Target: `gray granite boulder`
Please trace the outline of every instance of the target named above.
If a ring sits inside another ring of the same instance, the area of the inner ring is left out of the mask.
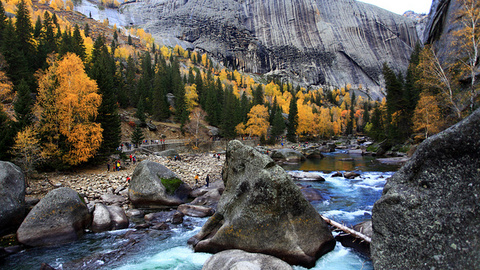
[[[85,203],[78,193],[69,188],[62,187],[51,191],[31,210],[17,231],[17,237],[20,243],[30,246],[45,246],[61,244],[77,240],[83,233],[85,228],[91,224],[91,217]]]
[[[216,213],[205,223],[200,232],[189,240],[196,252],[210,252],[215,253],[229,249],[241,249],[248,252],[262,253],[275,256],[291,264],[313,267],[319,257],[333,249],[335,245],[335,241],[327,225],[312,206],[303,196],[300,190],[293,182],[286,172],[269,157],[235,140],[228,143],[226,161],[223,170],[223,176],[226,188],[219,202]]]
[[[130,202],[137,207],[160,206],[177,206],[185,202],[191,190],[177,175],[164,166],[158,163],[146,160],[138,164],[131,179],[128,191]]]
[[[25,176],[19,167],[9,162],[0,161],[0,235],[1,235],[21,224],[25,215],[25,193],[26,189]]]
[[[110,217],[110,213],[107,207],[101,203],[96,203],[95,206],[93,214],[93,218],[91,228],[93,232],[101,232],[110,230],[112,222],[111,218]]]
[[[187,216],[198,217],[203,217],[212,216],[215,212],[213,208],[205,206],[187,204],[183,204],[178,206],[177,210]]]
[[[107,206],[107,208],[110,214],[111,222],[111,230],[115,230],[128,228],[129,222],[129,221],[124,210],[120,207],[116,205],[110,205],[112,206]]]
[[[299,162],[304,161],[306,160],[305,156],[301,153],[293,149],[287,148],[282,148],[284,149],[279,149],[273,150],[270,157],[276,161],[285,162]]]
[[[229,270],[233,269],[240,270],[293,270],[293,268],[287,263],[275,257],[263,254],[257,253],[251,253],[236,249],[226,250],[218,253],[212,256],[207,260],[203,266],[202,270]]]
[[[387,181],[381,198],[374,204],[372,218],[373,223],[372,258],[375,269],[478,269],[480,262],[480,109],[459,123],[440,133],[425,140],[406,164]]]

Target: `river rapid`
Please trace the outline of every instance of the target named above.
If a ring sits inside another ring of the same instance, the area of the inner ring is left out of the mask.
[[[38,269],[43,262],[57,269],[136,269],[140,270],[161,269],[168,269],[189,270],[200,269],[211,254],[201,253],[195,253],[187,244],[187,240],[199,231],[208,218],[197,218],[185,217],[183,225],[171,225],[171,231],[148,230],[138,231],[132,228],[128,229],[94,234],[87,234],[80,240],[73,243],[57,247],[41,248],[32,248],[11,256],[0,262],[0,269]],[[373,158],[339,152],[327,154],[323,160],[309,160],[300,164],[284,165],[285,170],[294,170],[314,171],[325,178],[326,182],[299,182],[299,184],[312,187],[321,191],[326,200],[311,203],[319,213],[338,222],[349,226],[370,219],[373,205],[380,197],[387,178],[391,176],[399,167],[382,165]],[[338,241],[335,249],[318,260],[316,265],[313,269],[373,269],[370,259],[349,248],[343,247]],[[340,177],[331,177],[335,171],[357,171],[361,176],[351,180]],[[295,266],[294,270],[303,270],[303,267]]]

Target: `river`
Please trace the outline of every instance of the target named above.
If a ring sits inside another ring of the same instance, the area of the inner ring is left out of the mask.
[[[43,248],[32,248],[11,256],[0,262],[0,269],[38,269],[41,263],[46,263],[57,269],[119,269],[123,270],[138,269],[146,270],[155,269],[169,269],[188,270],[201,269],[203,264],[212,254],[194,253],[186,243],[189,238],[198,232],[207,219],[186,217],[183,224],[171,226],[172,231],[164,231],[148,230],[140,233],[134,229],[128,229],[95,234],[87,234],[80,240],[73,243],[57,247]],[[297,170],[314,171],[325,178],[326,182],[299,182],[303,185],[309,185],[322,191],[326,200],[312,203],[319,213],[336,221],[350,226],[371,218],[371,213],[374,202],[380,198],[385,181],[399,168],[394,166],[388,166],[377,163],[374,158],[337,152],[328,154],[322,160],[309,160],[301,164],[284,165],[285,170]],[[318,260],[316,265],[313,269],[339,269],[343,270],[358,269],[373,269],[371,261],[367,258],[349,248],[344,248],[338,241],[335,249]],[[362,175],[356,179],[351,180],[341,177],[331,177],[334,171],[356,171]],[[294,270],[303,270],[303,267],[295,266]]]

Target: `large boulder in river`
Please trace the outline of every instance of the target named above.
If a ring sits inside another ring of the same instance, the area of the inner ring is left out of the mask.
[[[306,160],[305,156],[301,153],[293,149],[285,148],[281,149],[279,149],[273,150],[270,157],[276,161],[285,162],[299,162],[304,161]]]
[[[2,235],[10,229],[20,225],[25,215],[25,193],[26,187],[24,174],[19,167],[9,162],[0,161],[0,235]]]
[[[202,270],[229,270],[233,269],[244,270],[294,270],[291,266],[285,262],[275,257],[268,255],[257,253],[250,253],[242,250],[234,249],[220,252],[210,257],[203,266]]]
[[[77,192],[69,188],[62,187],[51,191],[31,210],[17,231],[17,237],[19,242],[29,246],[44,246],[55,245],[70,242],[76,240],[82,235],[85,228],[90,225],[91,219],[87,206]]]
[[[177,175],[164,166],[158,163],[146,160],[144,160],[136,167],[129,185],[128,193],[131,203],[136,206],[177,206],[185,202],[191,190]]]
[[[423,142],[409,161],[387,181],[381,198],[374,204],[372,217],[373,225],[372,256],[375,269],[478,269],[480,261],[480,109],[461,122]]]
[[[225,165],[223,169],[223,175],[226,188],[219,202],[216,213],[208,220],[199,233],[190,239],[188,243],[193,244],[195,251],[216,253],[228,249],[241,249],[248,252],[262,253],[275,256],[291,264],[313,267],[317,259],[334,248],[335,241],[328,227],[316,211],[303,196],[300,190],[282,168],[276,164],[271,158],[258,152],[251,147],[245,146],[239,141],[235,140],[228,143]]]

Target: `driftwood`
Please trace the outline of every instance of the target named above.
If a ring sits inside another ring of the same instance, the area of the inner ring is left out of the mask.
[[[340,224],[340,223],[334,221],[330,219],[323,216],[321,216],[327,223],[348,234],[351,235],[356,238],[359,239],[368,243],[371,243],[371,238],[357,231]]]

